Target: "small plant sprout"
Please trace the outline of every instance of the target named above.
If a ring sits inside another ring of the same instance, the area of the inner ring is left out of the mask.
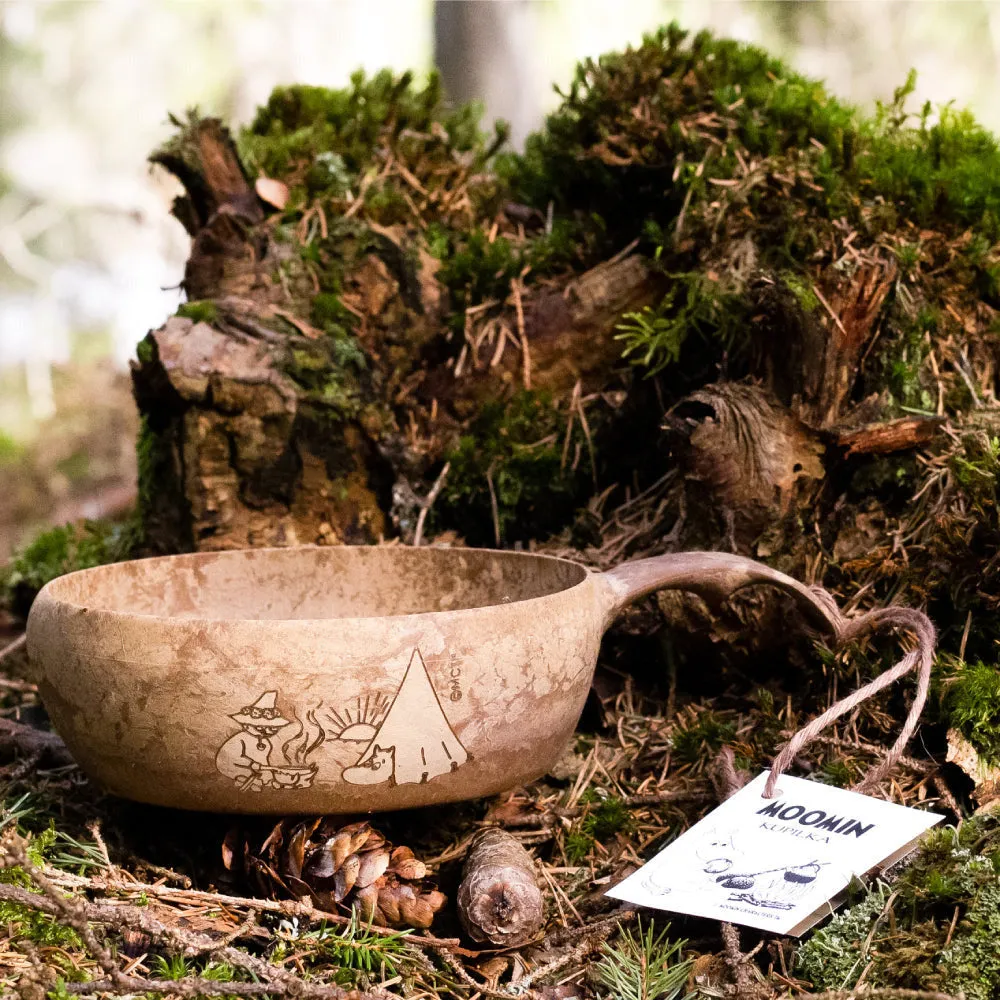
[[[159,978],[175,981],[183,978],[189,975],[191,971],[187,960],[184,955],[174,955],[167,957],[156,955],[153,960],[154,970]]]
[[[384,981],[400,974],[409,953],[406,940],[411,931],[388,933],[373,933],[370,925],[363,922],[353,911],[349,923],[337,928],[324,925],[315,930],[287,936],[296,941],[296,947],[312,946],[314,957],[339,967],[338,984],[346,986],[354,985],[360,980],[368,982],[376,978]]]
[[[686,944],[685,940],[669,941],[669,924],[656,936],[652,922],[643,927],[641,921],[635,933],[625,927],[615,944],[605,943],[602,948],[602,955],[594,969],[595,978],[612,1000],[673,1000],[681,995],[685,988],[692,961],[681,959],[681,952]]]
[[[623,356],[633,356],[633,363],[648,367],[652,375],[678,360],[687,331],[683,324],[674,317],[659,316],[647,306],[642,311],[626,313],[616,328],[621,332],[615,338],[624,342]]]
[[[26,792],[10,802],[0,803],[0,830],[12,825],[16,826],[24,818],[30,816],[33,811],[31,803],[31,792]]]

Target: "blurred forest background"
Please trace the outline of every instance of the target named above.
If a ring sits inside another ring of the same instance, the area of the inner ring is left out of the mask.
[[[913,108],[926,101],[969,107],[990,129],[1000,129],[996,82],[1000,76],[1000,3],[903,0],[767,2],[687,0],[244,0],[0,0],[0,558],[44,524],[105,515],[128,507],[133,497],[135,415],[126,371],[137,341],[176,309],[189,239],[169,213],[174,183],[146,164],[146,155],[169,133],[167,114],[194,106],[235,123],[246,122],[276,84],[293,82],[341,86],[355,69],[440,70],[453,101],[481,100],[488,120],[506,118],[517,146],[558,100],[552,86],[569,81],[575,61],[636,42],[644,32],[671,20],[762,45],[811,77],[824,78],[833,92],[866,108],[891,95],[913,67],[919,73]]]

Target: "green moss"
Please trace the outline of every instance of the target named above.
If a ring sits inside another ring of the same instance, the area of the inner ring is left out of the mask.
[[[140,364],[148,364],[154,361],[156,357],[156,351],[155,342],[151,334],[147,334],[136,346],[136,356]]]
[[[431,222],[424,233],[424,239],[427,251],[434,257],[440,260],[444,260],[450,252],[450,234],[448,228],[437,222]]]
[[[156,978],[177,981],[192,976],[223,982],[230,982],[236,979],[235,970],[228,963],[209,961],[204,963],[196,962],[181,954],[167,956],[159,955],[153,956],[153,968]]]
[[[931,108],[927,104],[913,126],[902,111],[903,103],[915,84],[915,74],[911,74],[905,86],[897,90],[891,113],[882,113],[864,126],[866,150],[860,165],[860,181],[863,189],[893,202],[910,218],[917,222],[937,217],[965,225],[980,226],[1000,216],[1000,190],[996,183],[997,169],[1000,165],[1000,152],[995,137],[975,121],[969,112],[945,106],[939,109],[937,125],[928,126]]]
[[[564,852],[569,863],[573,865],[577,865],[584,861],[594,847],[594,838],[582,830],[577,829],[569,832],[566,836],[564,844]]]
[[[872,939],[872,928],[885,909],[890,893],[889,887],[880,884],[860,900],[837,914],[823,927],[812,934],[800,947],[796,956],[796,973],[811,982],[816,992],[849,990],[855,986],[861,974],[869,965],[873,948]]]
[[[903,408],[903,412],[914,409],[934,413],[935,401],[926,383],[923,372],[932,337],[937,332],[940,318],[936,308],[925,304],[913,317],[900,309],[890,310],[890,335],[884,342],[879,344],[865,376],[865,390],[870,393],[883,391],[888,387],[893,405]]]
[[[545,131],[528,138],[524,155],[503,157],[498,165],[518,198],[543,210],[551,200],[557,211],[570,212],[585,204],[591,217],[580,225],[598,236],[596,248],[625,245],[650,219],[665,225],[680,212],[689,186],[697,199],[717,190],[708,185],[709,178],[730,178],[738,166],[733,147],[740,146],[753,156],[776,156],[793,147],[804,148],[815,138],[827,151],[829,173],[842,158],[836,150],[856,127],[853,109],[829,97],[820,83],[799,76],[758,48],[720,39],[703,32],[691,39],[675,23],[645,37],[640,47],[581,63],[559,109],[547,118]],[[679,128],[677,118],[698,107],[727,119],[725,142],[708,153],[714,142],[704,131]],[[651,130],[645,117],[630,114],[640,102],[660,127]]]
[[[866,987],[934,990],[975,1000],[1000,999],[1000,961],[995,944],[1000,930],[1000,827],[996,818],[980,816],[965,821],[960,828],[939,828],[926,834],[916,855],[890,885],[879,885],[866,896],[839,913],[802,943],[796,959],[796,972],[811,981],[816,991],[852,989],[864,971]]]
[[[510,281],[519,274],[525,264],[524,252],[502,237],[490,241],[485,230],[476,229],[465,236],[464,241],[450,253],[446,250],[443,256],[444,263],[437,277],[452,293],[456,315],[460,318],[465,308],[490,298],[505,299],[510,289]],[[438,232],[439,249],[448,245],[442,234]]]
[[[85,522],[82,527],[67,525],[50,529],[40,534],[30,543],[13,556],[4,580],[0,600],[19,614],[26,615],[37,592],[49,581],[63,574],[128,558],[136,540],[136,523],[131,519],[125,523],[114,523],[102,521]]]
[[[357,416],[361,409],[362,394],[358,378],[367,370],[367,361],[358,341],[351,335],[342,335],[312,342],[292,351],[286,370],[303,391],[303,400],[325,419],[337,422]]]
[[[719,716],[711,711],[704,711],[692,722],[675,730],[672,736],[672,751],[677,760],[687,763],[691,763],[716,753],[726,744],[732,741],[736,735],[736,727],[734,723]]]
[[[14,925],[14,938],[23,937],[38,945],[57,947],[67,946],[80,947],[81,943],[78,936],[74,931],[59,924],[53,918],[26,905],[10,901],[0,901],[0,926]],[[44,864],[47,854],[56,842],[58,834],[51,824],[48,829],[31,837],[28,842],[27,852],[30,862],[36,866]],[[22,866],[11,866],[0,870],[0,882],[35,892],[37,891],[27,871]]]
[[[386,129],[402,143],[420,141],[415,137],[443,129],[450,149],[484,156],[486,148],[478,126],[481,109],[473,104],[449,111],[444,107],[439,77],[433,72],[423,87],[414,84],[412,72],[397,76],[385,69],[370,77],[360,70],[352,76],[350,88],[334,89],[302,85],[276,88],[249,127],[241,132],[237,144],[244,163],[254,172],[278,178],[296,170],[303,171],[309,193],[340,194],[355,187],[361,174],[370,167]]]
[[[985,499],[994,497],[998,473],[1000,473],[1000,438],[994,436],[970,435],[963,442],[963,449],[952,454],[950,466],[959,484],[973,495]]]
[[[928,612],[945,638],[942,649],[956,649],[971,611],[972,623],[966,646],[966,661],[995,664],[1000,622],[995,613],[995,596],[1000,586],[1000,567],[994,557],[1000,545],[1000,518],[997,507],[997,489],[1000,458],[1000,441],[987,424],[977,429],[977,421],[964,423],[958,440],[946,444],[942,458],[948,467],[892,456],[877,459],[869,468],[881,467],[886,474],[899,475],[900,488],[891,494],[875,480],[871,486],[859,480],[858,489],[878,489],[880,505],[910,531],[919,525],[920,543],[909,548],[907,561],[899,560],[891,568],[890,545],[881,550],[890,574],[882,579],[887,592],[906,593],[912,603],[926,602]],[[933,509],[933,515],[914,515],[911,498],[939,485],[943,487]],[[946,662],[939,660],[939,675],[943,675]],[[847,586],[858,586],[857,578]]]
[[[997,141],[967,113],[944,107],[932,126],[929,107],[913,117],[904,108],[916,85],[913,74],[870,119],[830,95],[822,84],[794,72],[761,49],[701,32],[691,37],[673,23],[648,36],[636,48],[581,63],[560,107],[547,119],[545,130],[528,138],[524,154],[504,156],[499,165],[517,198],[543,210],[551,200],[558,211],[572,212],[583,205],[605,225],[606,246],[623,246],[651,219],[663,224],[677,216],[690,187],[694,203],[718,195],[710,180],[730,180],[740,170],[737,148],[745,159],[780,158],[792,150],[800,150],[818,190],[796,191],[796,196],[830,219],[842,214],[857,220],[862,207],[879,199],[895,213],[920,222],[934,217],[976,227],[1000,216],[1000,188],[995,181],[1000,163]],[[680,128],[677,119],[698,109],[718,117],[719,131]],[[748,193],[748,207],[758,210],[767,193],[759,190]],[[643,116],[631,113],[637,105],[644,108]]]
[[[585,817],[582,824],[582,832],[592,838],[604,842],[620,833],[630,831],[634,825],[633,817],[626,804],[620,799],[614,796],[610,796],[604,799],[598,800]]]
[[[1000,950],[996,947],[1000,936],[1000,881],[995,877],[978,888],[964,917],[958,925],[951,944],[940,953],[939,959],[944,988],[950,995],[963,996],[968,1000],[996,1000],[1000,995]]]
[[[33,884],[29,874],[22,866],[10,866],[0,870],[0,883],[16,886],[20,888],[31,889]]]
[[[804,276],[792,271],[785,271],[780,275],[786,288],[793,294],[801,309],[806,312],[813,312],[820,308],[819,299],[813,286]]]
[[[16,902],[0,901],[0,927],[12,927],[14,940],[21,938],[29,940],[38,946],[59,948],[64,947],[82,948],[82,942],[75,931],[58,923],[53,917]]]
[[[924,902],[951,904],[962,896],[971,896],[984,881],[991,878],[996,869],[996,851],[1000,844],[1000,818],[986,814],[967,818],[959,827],[945,826],[934,828],[924,835],[919,849],[900,876],[896,885],[904,902],[908,905]],[[944,879],[949,887],[943,889],[939,879]]]
[[[57,842],[59,835],[52,820],[47,827],[30,837],[26,851],[29,861],[37,867],[42,867],[51,851]]]
[[[509,400],[484,403],[453,451],[447,456],[452,465],[439,503],[441,513],[473,544],[493,543],[493,502],[502,542],[509,543],[519,539],[537,538],[562,525],[593,488],[590,454],[577,421],[567,448],[565,419],[547,393],[519,390]],[[591,420],[591,435],[598,433],[596,421]],[[574,470],[573,465],[578,445],[580,457]]]
[[[847,787],[854,779],[853,773],[845,760],[837,758],[832,758],[825,761],[816,778],[820,782],[843,788]]]
[[[334,196],[342,196],[348,194],[353,179],[344,159],[339,153],[327,151],[317,153],[313,160],[313,164],[306,177],[306,186],[310,193],[324,191]]]
[[[409,203],[403,193],[393,186],[387,185],[369,187],[365,200],[366,213],[374,221],[383,226],[390,226],[405,223],[410,212]]]
[[[190,319],[195,322],[214,323],[218,318],[218,308],[215,303],[209,300],[201,301],[196,300],[183,303],[177,310],[176,316]]]
[[[960,665],[945,687],[943,697],[943,709],[949,723],[960,731],[986,761],[993,764],[1000,764],[1000,668],[979,662]]]
[[[922,259],[921,249],[918,243],[903,243],[894,248],[894,252],[901,271],[906,275],[910,275],[916,271]]]
[[[354,317],[342,304],[339,294],[331,291],[317,293],[312,300],[312,321],[316,326],[335,337],[345,338],[349,335],[354,323]]]

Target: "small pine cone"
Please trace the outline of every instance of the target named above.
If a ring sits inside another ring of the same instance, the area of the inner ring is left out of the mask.
[[[389,875],[381,884],[370,887],[356,897],[355,906],[361,918],[366,921],[370,920],[390,926],[409,927],[424,929],[430,928],[436,913],[447,903],[447,896],[436,890],[424,890],[411,884],[404,883]]]
[[[477,942],[487,942],[504,947],[516,947],[526,944],[538,933],[544,921],[544,905],[531,856],[512,835],[497,827],[482,829],[471,841],[465,863],[457,900],[459,918],[470,937]]]
[[[303,823],[283,821],[276,826],[256,856],[247,854],[247,870],[265,890],[283,889],[300,898],[310,898],[322,909],[333,911],[339,906],[353,908],[362,920],[387,926],[429,928],[434,916],[445,904],[446,896],[421,884],[427,875],[426,866],[406,847],[394,848],[365,821],[336,828],[331,820],[316,820]]]

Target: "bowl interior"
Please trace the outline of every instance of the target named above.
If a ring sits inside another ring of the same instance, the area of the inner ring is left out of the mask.
[[[475,608],[539,598],[573,587],[586,579],[586,570],[571,562],[532,554],[483,550],[361,546],[242,550],[145,559],[75,572],[50,583],[48,596],[65,604],[132,615],[220,620],[366,618]]]

